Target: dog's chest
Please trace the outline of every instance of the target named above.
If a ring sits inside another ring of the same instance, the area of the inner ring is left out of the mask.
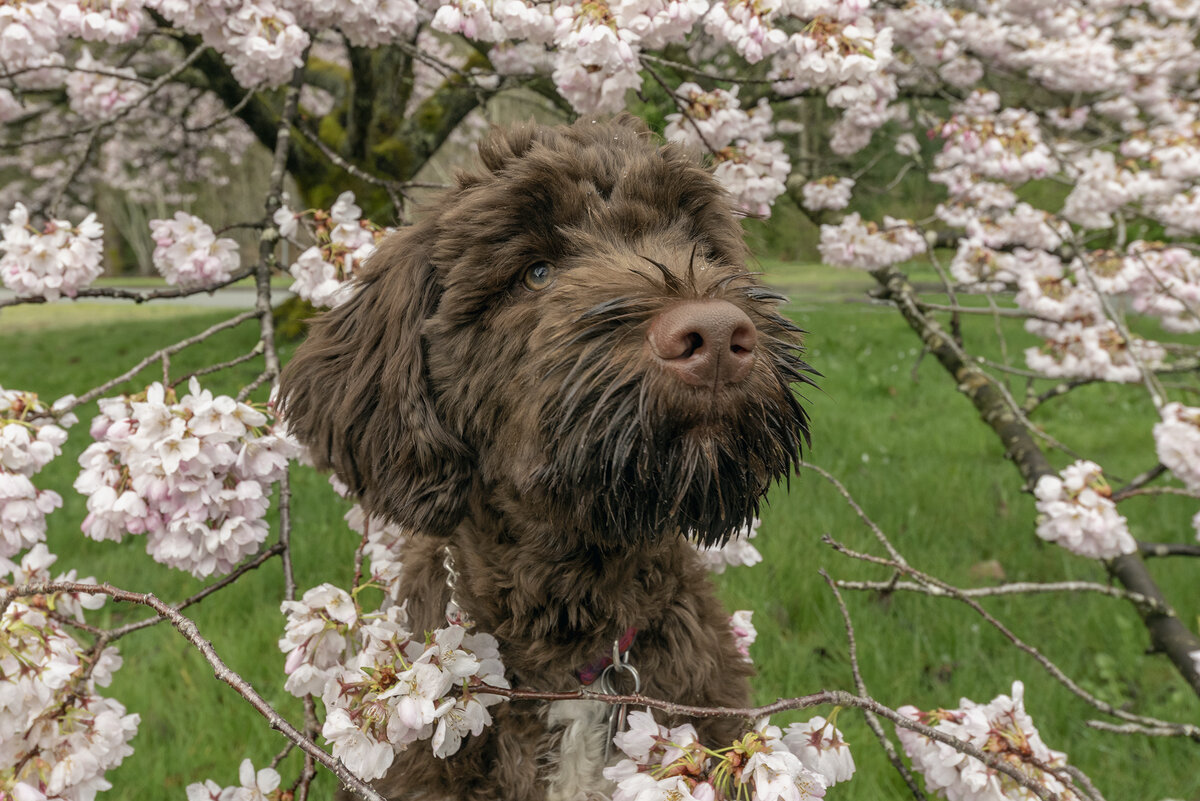
[[[551,734],[548,751],[543,757],[547,768],[545,801],[596,801],[607,798],[613,784],[603,778],[602,771],[605,766],[605,743],[608,733],[609,705],[593,701],[571,700],[551,703],[546,714],[546,725]]]

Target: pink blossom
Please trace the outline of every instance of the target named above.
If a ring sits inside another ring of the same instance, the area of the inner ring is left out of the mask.
[[[1118,513],[1111,499],[1111,489],[1103,479],[1099,466],[1091,462],[1079,461],[1063,470],[1059,476],[1045,475],[1039,479],[1034,491],[1039,514],[1037,534],[1040,538],[1056,543],[1080,555],[1092,558],[1105,559],[1136,552],[1138,547],[1129,532],[1125,518]]]
[[[206,287],[226,282],[241,264],[236,242],[228,238],[217,238],[212,229],[198,217],[178,210],[172,219],[156,219],[149,222],[154,243],[153,264],[170,284],[176,284],[184,288]]]
[[[9,214],[9,224],[0,226],[3,237],[0,247],[6,253],[0,260],[0,280],[18,296],[41,296],[53,301],[64,295],[74,297],[80,289],[91,283],[102,271],[101,263],[103,228],[92,212],[76,227],[66,220],[52,219],[40,231],[30,225],[28,209],[18,202]]]

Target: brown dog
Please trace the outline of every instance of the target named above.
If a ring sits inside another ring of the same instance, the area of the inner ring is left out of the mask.
[[[416,532],[404,565],[413,630],[439,627],[449,598],[441,550],[448,545],[458,572],[456,599],[479,628],[496,636],[512,687],[577,690],[582,671],[636,631],[628,657],[640,674],[644,694],[693,705],[746,705],[750,670],[734,647],[728,617],[685,535],[719,543],[751,521],[767,488],[794,469],[808,423],[789,386],[812,372],[800,358],[797,328],[775,311],[781,299],[745,271],[746,252],[729,197],[693,156],[673,145],[660,146],[637,120],[625,116],[612,123],[583,120],[570,127],[521,126],[494,134],[479,146],[483,169],[468,173],[412,226],[386,240],[369,262],[352,299],[318,321],[281,378],[281,406],[292,431],[310,448],[320,467],[334,469],[370,510]],[[380,791],[412,799],[576,799],[603,791],[604,704],[577,702],[553,705],[514,701],[493,708],[495,723],[445,761],[416,746],[399,755]],[[746,721],[710,719],[696,722],[703,740],[728,745]]]

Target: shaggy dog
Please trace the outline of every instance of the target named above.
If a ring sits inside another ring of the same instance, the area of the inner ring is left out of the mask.
[[[521,126],[493,133],[479,148],[483,168],[457,176],[457,184],[410,226],[381,243],[348,302],[319,319],[282,376],[280,406],[292,431],[359,496],[365,508],[414,531],[405,560],[407,602],[414,630],[439,628],[449,596],[442,554],[447,545],[459,577],[454,598],[482,631],[495,635],[513,688],[578,690],[582,672],[621,639],[635,638],[627,656],[648,696],[705,706],[745,706],[751,669],[735,648],[728,618],[687,536],[705,544],[721,543],[751,521],[768,486],[793,471],[808,431],[790,384],[808,381],[797,328],[775,311],[782,298],[761,285],[745,268],[747,254],[729,197],[695,156],[674,145],[658,145],[639,121],[624,116],[613,122],[581,121],[570,127]],[[445,761],[416,746],[402,753],[378,789],[397,798],[530,801],[592,798],[611,789],[602,778],[606,704],[510,702],[493,708],[494,724]],[[694,720],[704,742],[728,745],[747,725],[739,719]]]

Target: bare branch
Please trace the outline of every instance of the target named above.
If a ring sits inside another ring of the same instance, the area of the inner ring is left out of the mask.
[[[137,364],[133,368],[76,398],[65,410],[72,410],[99,397],[114,387],[131,379],[151,364],[208,338],[221,331],[235,327],[259,314],[257,310],[240,313],[234,317],[212,326],[197,334],[151,354]]]
[[[1098,583],[1078,581],[1031,583],[1019,582],[979,588],[955,588],[963,597],[972,598],[1014,595],[1026,595],[1069,592],[1096,593],[1127,601],[1154,611],[1169,611],[1157,600],[1120,588]],[[937,586],[909,582],[891,581],[882,582],[837,580],[838,588],[865,591],[886,592],[899,591],[915,592],[937,597],[948,597],[952,594]]]
[[[1151,543],[1138,541],[1139,551],[1143,557],[1160,557],[1177,556],[1200,557],[1200,545],[1196,545],[1180,543]]]
[[[1010,399],[1003,386],[985,372],[932,320],[921,311],[911,285],[900,271],[889,267],[871,273],[883,288],[884,295],[894,301],[905,320],[953,379],[958,390],[971,400],[983,420],[999,437],[1007,455],[1018,469],[1028,488],[1032,488],[1042,476],[1057,474],[1038,444],[1026,418],[1011,406]],[[1200,649],[1200,638],[1173,615],[1138,608],[1155,649],[1165,653],[1196,693],[1200,694],[1200,672],[1189,653]],[[1126,555],[1104,562],[1109,572],[1129,590],[1157,600],[1169,608],[1161,590],[1138,555]]]
[[[930,575],[891,560],[855,551],[826,535],[821,540],[839,552],[855,559],[885,566],[904,572],[920,582],[938,587],[951,597],[967,605],[1020,650],[1029,655],[1045,669],[1049,674],[1070,691],[1100,711],[1123,720],[1153,727],[1174,727],[1179,736],[1186,736],[1200,742],[1200,726],[1170,722],[1130,713],[1118,708],[1095,696],[1080,686],[1038,649],[1026,643],[978,603],[953,586]],[[1153,612],[1160,615],[1173,617],[1173,613]]]
[[[222,282],[204,287],[184,288],[176,287],[146,291],[138,291],[115,287],[92,287],[80,289],[72,300],[100,297],[128,299],[140,304],[153,299],[186,297],[206,293],[211,295],[216,291],[250,276],[254,271],[254,267],[248,267],[238,271]],[[0,308],[25,304],[38,304],[50,302],[43,296],[19,296],[0,301]]]
[[[0,142],[0,148],[23,148],[28,146],[70,139],[83,135],[90,135],[121,120],[144,103],[164,86],[189,69],[200,56],[208,50],[207,45],[197,48],[172,69],[155,80],[145,91],[132,102],[120,108],[111,115],[86,127],[67,132],[13,142]]]
[[[834,486],[859,517],[868,527],[884,547],[895,562],[900,565],[907,565],[907,561],[892,544],[884,532],[865,512],[845,487],[835,476],[816,465],[801,461],[798,466],[810,469],[819,474]]]
[[[181,611],[233,583],[242,576],[258,567],[284,551],[283,543],[276,543],[241,565],[232,572],[212,584],[208,585],[182,601],[171,606],[175,611]],[[151,627],[161,622],[164,618],[155,616],[107,630],[97,630],[97,634],[104,636],[109,641],[113,641],[135,631]]]
[[[209,374],[238,365],[262,355],[262,349],[261,342],[256,344],[252,350],[240,356],[230,360],[216,364],[207,366],[191,372],[171,382],[170,386],[175,387],[187,381],[192,378]]]
[[[1160,463],[1150,469],[1130,480],[1125,486],[1118,489],[1113,492],[1113,498],[1114,502],[1119,501],[1127,491],[1140,488],[1167,472],[1166,466]]]
[[[381,187],[387,194],[399,220],[403,218],[403,199],[405,184],[376,176],[360,168],[343,158],[330,148],[317,134],[302,123],[295,126],[306,141],[318,148],[325,157],[350,175],[368,183]]]

